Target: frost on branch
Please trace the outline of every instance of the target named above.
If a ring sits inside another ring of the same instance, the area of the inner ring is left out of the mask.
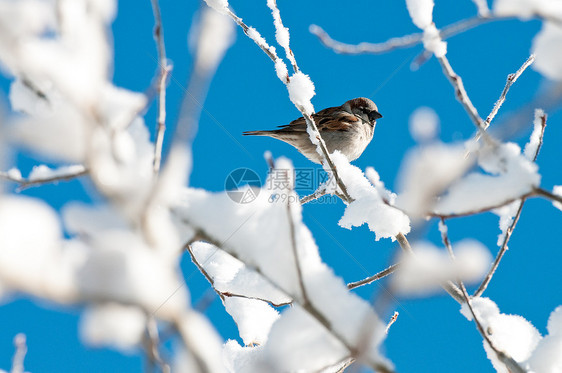
[[[226,14],[228,10],[229,4],[228,0],[205,0],[205,3],[216,11],[222,14]]]
[[[492,342],[497,349],[504,352],[513,358],[516,362],[521,363],[530,358],[535,348],[541,339],[541,336],[535,327],[522,317],[518,315],[510,315],[501,313],[497,305],[491,300],[487,298],[476,297],[471,300],[471,304],[476,316]],[[488,357],[497,371],[501,373],[508,373],[506,366],[498,359],[496,354],[490,347],[486,341],[482,341]],[[461,308],[461,313],[469,320],[473,319],[472,315],[467,305],[463,304]]]
[[[442,283],[449,281],[455,282],[459,279],[468,283],[473,283],[482,279],[488,269],[491,258],[489,251],[481,243],[471,240],[464,240],[454,245],[455,257],[454,261],[446,250],[440,250],[429,242],[419,242],[412,245],[414,254],[402,252],[400,261],[401,269],[392,279],[392,284],[396,290],[404,294],[421,296],[430,294],[439,290]]]
[[[375,239],[388,238],[394,239],[395,236],[400,233],[407,234],[410,230],[410,222],[408,217],[404,213],[388,204],[383,198],[391,197],[391,201],[394,197],[392,194],[384,189],[384,185],[378,179],[378,174],[373,170],[368,173],[376,183],[374,187],[367,179],[360,169],[350,164],[346,157],[339,152],[333,152],[332,158],[341,176],[346,182],[347,188],[350,195],[354,200],[346,208],[343,216],[338,223],[342,227],[350,229],[354,226],[360,226],[367,223],[371,231],[375,233]]]

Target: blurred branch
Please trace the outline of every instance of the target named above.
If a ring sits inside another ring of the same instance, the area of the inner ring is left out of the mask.
[[[391,274],[397,270],[400,265],[400,263],[396,263],[392,265],[391,265],[385,269],[375,274],[364,279],[359,281],[353,282],[347,284],[348,289],[352,290],[361,286],[369,284],[385,277]]]
[[[8,172],[4,172],[0,171],[0,178],[9,181],[20,184],[16,190],[20,191],[28,188],[61,181],[70,181],[74,179],[85,175],[90,172],[84,168],[79,171],[69,173],[65,174],[42,178],[25,178],[16,175],[12,175]]]
[[[416,33],[399,37],[392,38],[382,43],[371,43],[365,42],[355,45],[343,43],[335,40],[330,37],[328,33],[319,26],[315,25],[311,25],[309,30],[313,34],[321,41],[323,45],[337,53],[344,54],[379,54],[386,53],[399,48],[408,48],[421,43],[423,38],[423,33]],[[496,20],[502,20],[506,18],[498,17],[488,17],[478,16],[456,22],[456,23],[446,26],[440,30],[440,35],[443,40],[468,30],[485,23]]]
[[[154,173],[158,174],[161,165],[162,149],[164,136],[166,125],[165,126],[166,116],[166,86],[167,78],[171,70],[171,65],[169,65],[167,60],[164,39],[164,33],[161,16],[161,12],[158,0],[151,0],[155,20],[154,33],[154,38],[157,46],[159,71],[158,84],[158,106],[157,129],[154,152],[153,169]]]
[[[148,315],[146,329],[147,334],[146,343],[147,355],[150,363],[154,366],[159,366],[161,373],[170,373],[171,369],[169,365],[162,358],[159,351],[160,341],[158,330],[158,326],[155,319],[152,315]]]
[[[326,187],[325,185],[321,185],[314,193],[303,197],[300,200],[301,205],[303,205],[307,203],[322,197],[323,196],[327,194]]]

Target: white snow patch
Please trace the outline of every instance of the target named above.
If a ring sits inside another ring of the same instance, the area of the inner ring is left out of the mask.
[[[311,115],[314,113],[314,109],[311,103],[311,99],[315,94],[315,87],[312,81],[309,76],[301,72],[297,72],[290,77],[289,83],[287,83],[287,87],[289,94],[290,99],[298,108],[302,108],[307,114]]]
[[[432,108],[426,107],[419,107],[410,115],[409,122],[409,128],[411,136],[418,142],[425,142],[435,138],[439,130],[439,118],[436,112]]]
[[[558,52],[559,48],[562,43],[562,27],[560,24],[553,22],[545,21],[541,29],[534,38],[532,47],[531,49],[536,56],[536,59],[533,68],[549,79],[558,81],[562,79],[562,55]],[[562,8],[562,2],[557,2]]]
[[[419,28],[423,30],[430,26],[433,22],[432,14],[434,5],[434,0],[406,0],[407,9],[414,24]]]

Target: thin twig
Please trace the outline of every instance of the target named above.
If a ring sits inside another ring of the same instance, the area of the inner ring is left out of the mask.
[[[438,57],[438,60],[442,67],[443,72],[448,79],[455,90],[455,94],[457,99],[463,106],[468,114],[470,118],[482,134],[485,128],[483,119],[479,115],[476,109],[472,103],[465,89],[461,78],[452,68],[446,56]]]
[[[70,181],[74,179],[85,175],[90,172],[84,168],[79,171],[71,173],[42,178],[36,178],[30,179],[11,175],[7,172],[0,172],[0,178],[9,181],[20,184],[16,190],[20,191],[28,188],[61,181]]]
[[[460,287],[465,301],[472,315],[474,321],[480,334],[486,341],[490,347],[495,353],[497,357],[507,368],[511,373],[527,373],[513,358],[497,348],[492,341],[484,329],[477,316],[472,306],[470,298],[464,285],[462,282],[458,282]]]
[[[327,194],[326,186],[322,185],[321,187],[317,189],[314,193],[303,197],[300,200],[301,205],[303,205],[307,203],[322,197],[323,196]]]
[[[323,45],[337,53],[344,54],[380,54],[401,48],[408,48],[421,43],[423,39],[423,33],[417,33],[393,38],[381,43],[371,43],[365,42],[355,45],[343,43],[335,40],[330,37],[327,32],[317,25],[311,25],[309,29],[311,33],[318,37]],[[447,26],[440,30],[440,37],[444,40],[450,37],[485,23],[495,20],[506,19],[499,17],[494,18],[490,17],[472,17]]]
[[[359,281],[353,282],[347,284],[348,289],[352,290],[361,286],[369,284],[385,277],[391,274],[398,269],[400,263],[396,263],[392,265],[391,265],[385,269],[375,274],[364,279]]]
[[[395,311],[388,324],[385,330],[385,334],[388,334],[388,332],[390,328],[396,321],[399,315],[400,314],[396,311]]]
[[[513,218],[512,222],[506,231],[504,235],[502,243],[494,261],[486,276],[474,294],[475,297],[481,296],[489,284],[498,267],[501,260],[508,249],[508,243],[513,232],[519,220],[526,198],[522,198],[518,203],[517,211]],[[541,131],[539,137],[539,142],[532,159],[535,163],[543,143],[544,136],[544,132],[546,125],[546,114],[543,113],[541,120]]]
[[[158,0],[151,0],[155,22],[154,31],[154,38],[157,46],[158,56],[159,73],[158,92],[158,107],[157,130],[154,152],[153,169],[154,173],[158,174],[161,163],[163,142],[166,125],[166,86],[167,78],[171,70],[171,66],[169,65],[167,60],[164,39],[164,31],[161,16],[161,12]]]
[[[161,356],[159,349],[160,342],[157,323],[153,316],[149,316],[147,320],[146,330],[147,332],[147,343],[148,357],[153,365],[157,365],[162,373],[170,373],[171,369],[169,364],[165,362]]]
[[[508,92],[510,88],[527,68],[533,63],[535,59],[535,55],[531,54],[521,67],[515,72],[517,73],[509,74],[504,88],[499,98],[496,102],[492,110],[488,116],[486,120],[484,125],[484,129],[487,129],[491,122],[493,120],[501,106],[502,106],[506,98]]]

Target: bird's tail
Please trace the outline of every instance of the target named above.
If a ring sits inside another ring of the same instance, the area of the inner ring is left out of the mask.
[[[264,136],[270,136],[272,135],[271,131],[259,130],[257,131],[246,131],[241,134],[246,135]]]

